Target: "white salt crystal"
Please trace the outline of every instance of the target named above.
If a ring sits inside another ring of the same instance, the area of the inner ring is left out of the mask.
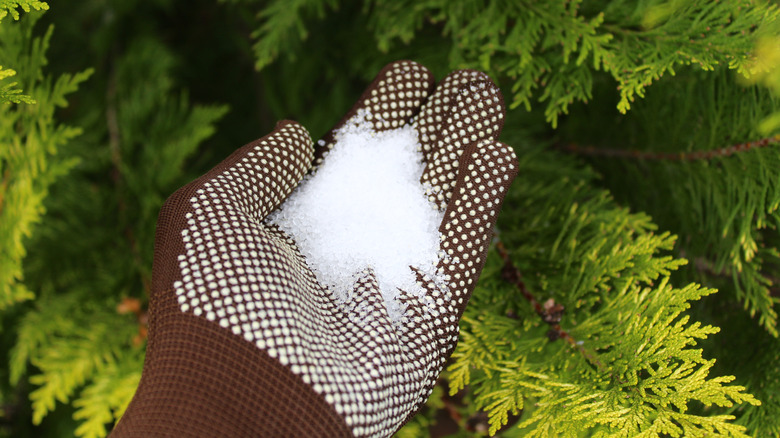
[[[400,289],[421,297],[425,295],[409,266],[415,267],[435,279],[440,250],[440,236],[438,229],[444,215],[429,200],[419,181],[424,168],[416,130],[409,125],[393,130],[374,132],[369,123],[361,123],[367,113],[360,113],[336,133],[336,144],[313,176],[306,177],[276,212],[269,216],[268,221],[276,224],[294,239],[320,283],[328,287],[337,298],[344,301],[351,299],[356,276],[367,267],[373,269],[390,316],[396,323],[402,318],[404,310],[397,300]]]

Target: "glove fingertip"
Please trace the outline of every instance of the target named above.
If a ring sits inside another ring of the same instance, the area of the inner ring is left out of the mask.
[[[423,148],[426,166],[420,180],[424,185],[429,185],[435,196],[434,202],[443,210],[449,201],[452,189],[455,185],[460,158],[464,150],[470,146],[481,141],[493,141],[499,136],[504,124],[505,112],[503,97],[499,89],[485,73],[469,70],[461,70],[449,76],[440,87],[444,87],[444,91],[437,90],[433,100],[442,108],[435,108],[436,117],[439,121],[419,122],[417,126]],[[425,107],[424,112],[430,112],[431,108]]]
[[[453,71],[442,79],[413,122],[420,135],[423,152],[427,159],[437,153],[443,140],[442,131],[450,126],[452,113],[463,110],[458,108],[472,93],[472,89],[483,88],[493,95],[497,95],[499,99],[492,99],[495,103],[488,102],[487,106],[479,95],[475,95],[473,100],[482,104],[479,111],[473,110],[475,120],[479,118],[479,113],[485,110],[485,118],[490,117],[498,109],[500,113],[498,118],[502,121],[495,133],[488,133],[490,138],[497,138],[503,125],[503,98],[499,89],[486,73],[475,70],[464,69]],[[481,136],[489,129],[486,125]]]

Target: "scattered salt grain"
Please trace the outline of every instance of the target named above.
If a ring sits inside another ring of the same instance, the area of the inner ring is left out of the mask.
[[[399,289],[421,297],[425,295],[409,266],[415,267],[435,279],[440,250],[440,235],[438,231],[443,215],[429,200],[419,180],[424,168],[416,131],[409,125],[393,130],[375,132],[369,123],[361,122],[367,114],[361,112],[336,133],[336,143],[314,175],[305,178],[276,212],[269,216],[268,221],[277,225],[294,239],[320,283],[326,286],[339,300],[346,301],[352,298],[356,277],[367,268],[373,269],[391,319],[397,323],[403,317],[404,309],[398,301]]]

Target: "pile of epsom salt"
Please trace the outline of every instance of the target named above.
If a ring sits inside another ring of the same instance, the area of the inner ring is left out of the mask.
[[[397,300],[400,289],[421,297],[425,294],[417,284],[410,265],[436,278],[435,272],[440,250],[440,234],[438,230],[443,216],[428,199],[420,180],[424,167],[416,131],[409,125],[393,130],[375,132],[369,123],[361,122],[366,115],[361,113],[336,132],[336,144],[315,173],[305,178],[276,212],[269,216],[268,221],[277,225],[294,239],[320,283],[328,288],[338,299],[345,301],[351,299],[357,275],[366,268],[373,269],[391,319],[397,322],[402,318],[404,310]]]

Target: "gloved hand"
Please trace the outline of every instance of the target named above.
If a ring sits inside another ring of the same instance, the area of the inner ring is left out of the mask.
[[[421,181],[433,187],[431,198],[444,211],[441,248],[449,256],[439,261],[439,269],[448,277],[446,288],[419,273],[418,280],[427,291],[428,299],[402,293],[408,316],[403,324],[391,323],[372,271],[360,272],[351,301],[340,302],[318,283],[292,239],[263,219],[278,207],[309,171],[322,162],[335,140],[333,131],[314,146],[306,130],[295,122],[281,121],[271,134],[241,148],[205,175],[177,191],[166,202],[159,216],[155,250],[147,354],[140,386],[112,436],[271,436],[391,436],[425,403],[444,364],[456,345],[460,318],[484,264],[495,221],[506,191],[518,171],[513,149],[496,141],[503,124],[504,108],[500,92],[484,73],[464,70],[451,73],[435,89],[432,75],[423,67],[407,60],[387,65],[334,130],[363,108],[370,110],[375,130],[393,129],[411,122],[418,131],[426,165]]]

